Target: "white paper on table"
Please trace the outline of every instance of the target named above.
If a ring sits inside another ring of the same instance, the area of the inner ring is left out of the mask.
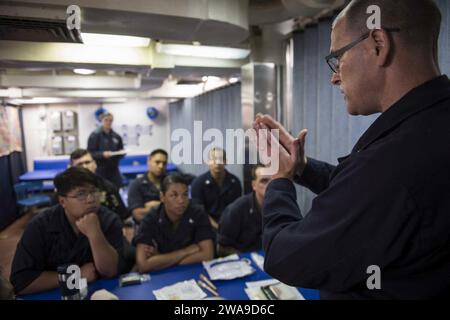
[[[255,252],[254,252],[252,253],[251,254],[251,258],[256,265],[263,271],[264,271],[264,257],[261,255]]]
[[[267,298],[259,287],[253,287],[249,288],[245,288],[244,290],[251,301],[252,300],[268,300]]]
[[[249,259],[245,258],[240,259],[237,254],[233,254],[226,257],[203,262],[203,265],[208,275],[211,280],[229,280],[244,277],[253,273],[256,271],[251,265],[251,261]]]
[[[261,287],[274,284],[279,282],[279,280],[273,279],[266,279],[268,280],[264,280],[248,282],[245,283],[247,288],[251,288],[256,287],[260,288]]]
[[[283,291],[283,295],[286,300],[305,300],[302,294],[295,287],[289,286],[275,279],[264,280],[251,282],[246,282],[247,287],[245,290],[246,293],[251,300],[267,300],[267,298],[263,292],[262,293],[261,287],[270,285],[274,285],[278,284],[278,287]]]
[[[223,262],[228,261],[239,260],[239,256],[236,254],[232,254],[227,256],[215,259],[208,261],[203,261],[202,263],[205,268],[209,267],[211,265],[216,263],[217,262]]]
[[[154,294],[157,300],[197,300],[205,298],[208,295],[199,287],[194,279],[190,280],[176,283],[173,285],[164,287],[160,289],[152,291]]]

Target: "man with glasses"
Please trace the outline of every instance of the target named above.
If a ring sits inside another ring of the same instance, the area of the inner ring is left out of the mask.
[[[40,213],[29,222],[17,247],[12,266],[10,280],[17,294],[27,294],[47,290],[58,287],[58,280],[57,267],[69,264],[77,264],[81,270],[81,278],[86,278],[89,283],[100,277],[115,277],[123,265],[122,253],[123,243],[122,224],[118,216],[100,205],[98,185],[98,180],[94,174],[85,168],[70,168],[55,177],[54,182],[58,196],[59,204]]]
[[[114,184],[98,175],[99,183],[99,189],[101,193],[100,200],[101,204],[109,209],[115,213],[119,215],[122,220],[126,220],[130,215],[119,193],[117,188]],[[70,158],[70,167],[80,167],[85,168],[94,173],[96,172],[97,166],[95,161],[87,150],[83,149],[77,149],[71,153]]]
[[[116,186],[108,180],[96,174],[98,181],[98,187],[100,194],[100,204],[118,215],[124,223],[124,227],[129,227],[131,223],[128,219],[130,216],[130,212],[126,207],[120,195]],[[95,174],[97,166],[95,161],[87,150],[83,149],[76,149],[70,156],[70,167],[79,167],[88,169],[91,172]],[[129,241],[124,235],[124,242],[123,255],[125,262],[123,271],[128,271],[132,269],[135,263],[135,247],[131,245],[131,236]],[[127,233],[126,228],[123,233]]]
[[[303,129],[295,139],[277,122],[267,116],[258,116],[254,124],[255,129],[268,128],[280,128],[280,140],[271,139],[271,143],[280,147],[279,171],[267,187],[263,208],[264,223],[263,244],[265,251],[265,270],[274,277],[290,285],[321,289],[322,298],[341,299],[424,299],[450,297],[450,165],[450,79],[441,75],[437,61],[441,14],[433,0],[354,0],[336,17],[331,34],[331,53],[326,59],[333,72],[331,80],[333,84],[339,86],[346,102],[348,114],[355,115],[381,114],[354,146],[351,154],[338,160],[339,164],[334,166],[305,156],[305,139],[307,131]],[[311,209],[303,218],[296,202],[296,193],[293,181],[307,187],[317,194]],[[367,30],[367,8],[376,4],[381,10],[381,29]]]

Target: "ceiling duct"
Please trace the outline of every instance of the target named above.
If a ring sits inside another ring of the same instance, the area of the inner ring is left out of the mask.
[[[65,20],[48,20],[32,18],[21,17],[1,16],[0,14],[0,40],[28,41],[39,42],[58,42],[83,43],[78,29],[70,30],[67,28]]]
[[[302,16],[310,17],[315,15],[319,13],[319,12],[332,6],[338,1],[335,0],[281,0],[285,8],[290,12],[294,12],[299,14]]]
[[[277,23],[294,18],[305,17],[313,17],[319,14],[323,10],[328,9],[342,3],[342,0],[251,0],[249,14],[250,25],[257,25]]]
[[[202,45],[221,46],[237,45],[248,39],[248,0],[129,0],[125,1],[113,0],[12,0],[6,1],[0,0],[0,15],[19,18],[38,18],[65,21],[68,16],[66,12],[68,6],[76,4],[81,10],[81,32],[117,35],[125,35],[164,40],[193,42],[198,40]]]

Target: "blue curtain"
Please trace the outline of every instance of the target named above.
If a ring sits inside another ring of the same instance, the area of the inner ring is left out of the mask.
[[[1,230],[14,221],[19,215],[19,211],[16,202],[16,196],[14,190],[14,184],[19,182],[19,176],[24,173],[24,168],[20,153],[14,152],[9,155],[0,157],[0,206],[0,230]]]
[[[450,2],[447,0],[437,0],[436,2],[440,9],[442,14],[442,19],[441,32],[439,42],[439,61],[441,69],[441,72],[450,76]]]
[[[25,162],[26,163],[24,152],[13,152],[8,155],[0,157],[0,231],[18,218],[20,213],[16,201],[16,196],[14,190],[14,184],[20,182],[19,178],[26,170]],[[20,126],[23,128],[21,109],[19,111]],[[21,130],[23,149],[25,149],[23,130]]]
[[[366,117],[356,117],[348,115],[344,101],[337,87],[331,85],[331,71],[323,58],[329,53],[332,19],[326,19],[313,26],[308,27],[303,31],[296,32],[293,36],[294,49],[293,82],[293,134],[297,133],[304,128],[309,128],[307,139],[306,150],[307,155],[333,164],[337,164],[337,158],[348,154],[358,139],[363,133],[379,115],[374,115]],[[442,73],[450,75],[450,2],[446,0],[438,0],[437,3],[442,13],[442,24],[439,45],[439,61]],[[314,194],[305,188],[298,187],[297,191],[299,207],[304,215],[309,211]]]
[[[175,103],[171,103],[169,107],[171,132],[177,129],[186,129],[191,133],[192,137],[191,142],[192,160],[194,156],[194,146],[199,150],[203,150],[210,142],[202,142],[201,146],[195,144],[193,133],[194,133],[194,121],[201,121],[203,134],[208,129],[216,128],[221,132],[224,138],[224,148],[226,145],[226,129],[237,129],[242,128],[241,103],[241,86],[239,83],[227,87],[215,90],[193,98],[181,100]],[[189,165],[183,164],[178,167],[184,172],[196,175],[206,172],[208,168],[206,164]],[[227,170],[236,175],[242,182],[243,174],[243,166],[238,164],[227,165]],[[171,141],[171,148],[178,143]],[[239,153],[239,150],[234,151]]]
[[[348,115],[344,101],[338,89],[330,84],[331,71],[323,58],[328,54],[330,46],[330,35],[332,19],[321,20],[317,25],[308,27],[303,31],[294,33],[293,38],[294,45],[293,86],[293,134],[297,133],[304,128],[308,129],[306,149],[307,155],[336,165],[338,157],[348,154],[354,144],[360,136],[377,117],[377,115],[366,117],[352,117]],[[309,211],[314,194],[305,188],[298,186],[297,193],[299,206],[303,214]]]

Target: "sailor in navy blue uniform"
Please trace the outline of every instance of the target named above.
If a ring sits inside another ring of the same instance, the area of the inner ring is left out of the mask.
[[[217,241],[218,243],[218,249],[217,251],[220,256],[225,256],[234,253],[248,252],[260,250],[262,246],[262,217],[261,210],[266,188],[270,180],[270,176],[263,175],[263,165],[255,165],[251,171],[253,192],[245,195],[239,198],[229,205],[222,214],[219,225],[219,229]]]
[[[122,223],[119,216],[105,207],[100,206],[100,193],[97,187],[98,180],[95,175],[86,168],[74,168],[68,169],[56,177],[54,182],[59,198],[59,204],[40,213],[29,222],[18,244],[12,265],[10,280],[14,287],[16,293],[24,294],[42,291],[58,287],[57,267],[69,264],[77,264],[81,270],[81,277],[91,282],[100,277],[114,277],[120,272],[124,264],[122,253],[123,245]]]
[[[122,199],[116,186],[109,181],[98,175],[97,176],[99,179],[99,188],[102,194],[101,197],[101,205],[106,207],[117,214],[124,221],[129,217],[129,213]],[[96,173],[97,166],[95,161],[87,150],[83,149],[76,149],[70,156],[70,167],[82,167],[87,169],[94,173]]]
[[[122,178],[119,169],[119,162],[123,155],[113,156],[112,157],[111,152],[124,150],[122,138],[112,129],[113,116],[111,113],[105,112],[100,117],[102,125],[89,135],[87,149],[96,161],[97,165],[97,169],[96,173],[114,184],[119,190],[122,186]]]
[[[196,263],[212,259],[214,252],[213,239],[215,235],[213,231],[207,215],[201,207],[190,204],[187,183],[181,175],[177,173],[167,176],[163,181],[161,187],[161,204],[144,217],[133,241],[137,248],[136,262],[139,272],[146,272],[158,270],[179,264],[185,264]]]
[[[294,286],[319,289],[323,299],[443,299],[448,301],[450,297],[450,93],[450,81],[446,75],[440,75],[437,57],[441,15],[435,1],[419,1],[403,0],[378,2],[383,13],[383,26],[397,27],[397,33],[384,28],[362,31],[366,27],[367,7],[372,0],[352,1],[338,16],[332,28],[330,55],[326,58],[333,72],[332,83],[339,86],[345,96],[347,111],[353,115],[381,114],[362,135],[348,156],[339,158],[337,166],[305,157],[305,129],[295,138],[269,116],[258,116],[254,124],[255,129],[279,129],[279,139],[271,139],[270,152],[280,145],[278,173],[273,176],[267,188],[263,205],[263,245],[265,252],[264,268],[267,273],[285,283]],[[317,194],[308,213],[301,214],[296,197],[294,181],[307,187]],[[260,130],[262,139],[267,139]]]
[[[199,204],[203,206],[205,210],[209,215],[212,226],[217,230],[221,214],[226,207],[228,205],[242,195],[242,190],[241,183],[237,177],[229,172],[225,169],[226,161],[226,155],[225,151],[219,148],[212,148],[209,152],[209,171],[199,176],[192,182],[191,191],[192,199],[195,204]]]
[[[168,159],[168,155],[166,151],[161,149],[156,149],[150,153],[147,163],[148,167],[148,171],[143,176],[138,178],[131,183],[128,189],[128,210],[132,213],[134,220],[139,224],[145,216],[154,208],[158,207],[160,203],[160,187],[162,182],[166,175],[166,170]]]

